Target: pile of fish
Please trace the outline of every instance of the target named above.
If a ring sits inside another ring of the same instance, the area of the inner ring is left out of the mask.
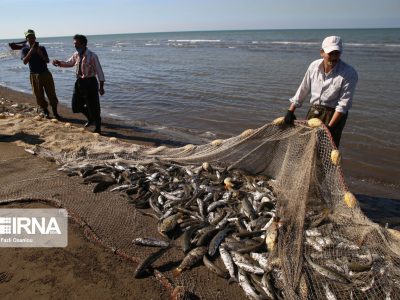
[[[333,223],[326,222],[317,227],[309,229],[305,231],[305,242],[307,253],[304,257],[309,268],[314,271],[319,277],[324,279],[322,286],[327,299],[335,299],[340,298],[332,291],[332,286],[338,287],[341,286],[341,298],[344,299],[392,299],[395,294],[399,295],[400,281],[400,270],[396,266],[376,249],[365,246],[350,240],[333,227]]]
[[[71,176],[82,176],[84,184],[93,184],[93,193],[106,190],[123,193],[131,204],[144,214],[156,218],[158,231],[163,238],[141,237],[133,240],[133,244],[161,248],[141,262],[135,271],[135,277],[141,277],[156,260],[172,247],[178,247],[184,252],[185,256],[181,263],[172,273],[175,277],[201,262],[211,271],[232,283],[237,282],[250,299],[285,299],[283,275],[280,261],[277,254],[278,235],[285,225],[278,215],[276,209],[277,201],[271,187],[272,180],[264,176],[251,176],[239,170],[230,170],[205,163],[199,166],[184,166],[158,161],[146,164],[131,164],[121,161],[99,165],[64,165],[60,170]],[[303,300],[320,294],[329,299],[337,299],[330,284],[347,286],[348,296],[366,296],[368,291],[375,288],[392,266],[386,264],[384,258],[361,247],[335,233],[329,218],[329,210],[310,210],[306,217],[306,228],[304,238],[306,247],[305,264],[308,270],[320,278],[323,285],[318,288],[310,287],[314,284],[303,272],[297,293]],[[388,286],[386,296],[390,298],[391,287]],[[349,257],[343,255],[350,253]]]

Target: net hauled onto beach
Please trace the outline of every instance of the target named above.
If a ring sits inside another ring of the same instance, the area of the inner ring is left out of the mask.
[[[370,221],[362,212],[355,198],[349,191],[344,181],[337,150],[333,144],[330,134],[323,125],[298,122],[293,126],[283,126],[277,122],[267,124],[259,128],[246,130],[240,135],[224,140],[218,140],[202,145],[187,145],[180,148],[139,146],[82,132],[74,128],[38,119],[9,116],[0,123],[11,134],[21,133],[45,136],[47,126],[59,126],[53,136],[47,134],[41,146],[32,148],[34,152],[57,162],[65,170],[87,170],[88,165],[95,169],[120,167],[119,175],[123,174],[125,166],[131,166],[130,172],[144,172],[150,168],[147,178],[157,177],[154,165],[170,170],[174,168],[188,170],[184,176],[195,176],[213,169],[221,185],[219,197],[214,197],[211,202],[220,201],[228,193],[230,206],[234,206],[235,196],[239,205],[239,211],[243,212],[244,201],[240,195],[250,193],[241,191],[247,181],[255,183],[256,190],[264,185],[271,191],[269,199],[273,198],[274,208],[267,214],[255,213],[264,217],[264,223],[257,229],[259,241],[264,245],[249,252],[243,251],[243,256],[250,257],[250,252],[267,253],[267,267],[253,261],[263,272],[243,271],[238,263],[233,266],[240,285],[228,285],[227,281],[207,272],[204,268],[191,268],[176,277],[172,276],[173,271],[186,254],[173,247],[154,264],[154,268],[163,272],[170,282],[203,299],[225,299],[245,295],[249,298],[320,299],[400,299],[400,240],[397,231],[384,228]],[[54,169],[45,178],[32,173],[22,182],[14,182],[11,174],[0,194],[2,204],[16,200],[38,199],[64,207],[86,226],[103,245],[136,262],[141,262],[155,250],[133,244],[132,239],[138,237],[160,237],[156,220],[143,214],[141,209],[131,205],[132,195],[120,193],[115,188],[119,184],[112,184],[93,194],[93,185],[82,184],[82,176],[68,176]],[[246,225],[255,219],[230,212],[229,223],[244,220]],[[208,192],[193,195],[194,191],[190,194],[192,202],[202,203]],[[70,141],[79,139],[82,134],[84,143],[74,150]],[[172,191],[162,191],[166,185],[159,185],[157,195],[171,195]],[[263,200],[252,195],[249,202],[255,207]],[[178,206],[180,215],[194,206]],[[30,187],[41,185],[40,193],[31,191]],[[151,199],[155,189],[148,188],[146,195]],[[12,165],[12,161],[2,161],[3,169]],[[268,285],[266,294],[262,292],[263,285]],[[253,291],[245,291],[248,282]],[[276,229],[271,236],[271,228],[275,223]],[[146,207],[142,210],[148,213],[152,210]],[[273,239],[272,248],[267,242]],[[223,245],[224,237],[222,237],[219,246]],[[54,138],[62,132],[62,138]],[[253,230],[250,224],[246,231]],[[226,243],[233,242],[226,237]],[[229,228],[229,224],[220,228]]]

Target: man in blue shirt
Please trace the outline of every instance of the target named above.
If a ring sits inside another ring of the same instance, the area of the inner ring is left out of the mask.
[[[21,58],[24,64],[29,64],[30,74],[30,81],[33,93],[36,98],[37,104],[41,107],[46,118],[49,118],[48,103],[45,98],[45,92],[52,108],[53,114],[55,118],[59,119],[60,117],[57,111],[58,100],[56,95],[54,81],[52,75],[47,67],[47,63],[49,63],[49,58],[45,46],[39,46],[39,44],[36,40],[35,32],[30,29],[25,32],[27,43],[21,50]]]

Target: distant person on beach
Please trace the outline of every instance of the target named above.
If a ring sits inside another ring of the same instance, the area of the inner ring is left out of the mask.
[[[296,108],[301,107],[306,97],[311,94],[310,102],[311,106],[307,114],[307,119],[316,118],[320,119],[328,128],[337,147],[339,147],[342,132],[348,116],[348,112],[351,107],[354,94],[358,79],[357,73],[355,69],[340,59],[343,50],[342,45],[342,39],[338,36],[329,36],[324,39],[322,43],[322,47],[320,51],[321,59],[316,60],[310,64],[306,73],[295,95],[290,100],[291,104],[285,117],[285,124],[292,124],[296,118],[294,114]]]
[[[104,74],[97,55],[87,48],[87,39],[85,35],[76,34],[73,38],[76,51],[67,61],[53,60],[53,65],[61,67],[71,67],[76,66],[76,75],[77,79],[75,83],[72,101],[72,109],[74,113],[83,113],[87,118],[87,123],[83,126],[88,127],[94,123],[95,127],[94,132],[101,133],[101,126],[100,107],[99,94],[104,96],[104,83],[105,81]],[[97,74],[98,82],[96,76]]]
[[[35,32],[30,29],[25,32],[25,35],[27,42],[21,49],[21,58],[24,64],[29,64],[30,74],[30,81],[33,93],[36,98],[37,104],[41,107],[46,118],[49,118],[48,103],[45,98],[45,92],[52,108],[53,114],[55,118],[60,119],[60,116],[57,111],[58,100],[56,94],[54,81],[51,72],[48,70],[47,63],[49,63],[49,58],[45,46],[39,46],[39,44],[36,40]]]

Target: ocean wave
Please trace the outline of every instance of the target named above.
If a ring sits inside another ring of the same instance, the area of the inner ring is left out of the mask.
[[[38,42],[41,44],[39,45],[64,45],[64,43],[62,42],[40,42],[42,41]]]
[[[221,41],[222,40],[218,40],[198,39],[183,39],[181,40],[168,40],[168,42],[177,43],[220,43]]]
[[[275,44],[292,45],[318,45],[321,43],[317,42],[310,42],[294,41],[271,41],[270,44]]]
[[[382,43],[345,43],[345,46],[356,47],[369,47],[373,48],[380,47],[400,47],[400,44],[396,44]]]
[[[8,51],[6,52],[0,52],[0,59],[4,60],[3,59],[13,58],[19,55],[17,54],[13,51]]]

